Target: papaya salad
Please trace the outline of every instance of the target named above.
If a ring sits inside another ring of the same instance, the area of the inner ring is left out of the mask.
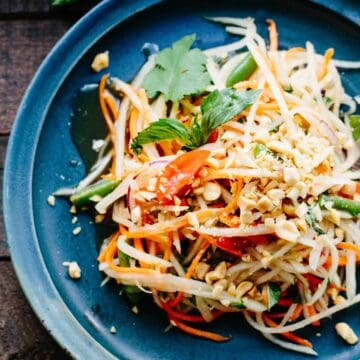
[[[115,226],[114,233],[103,242],[98,256],[99,268],[106,276],[106,281],[113,278],[130,298],[142,292],[151,294],[153,300],[166,314],[171,325],[186,333],[219,342],[229,340],[226,336],[214,333],[204,323],[225,320],[226,314],[240,312],[249,324],[270,341],[284,348],[316,356],[309,340],[296,335],[296,331],[308,326],[319,326],[320,321],[360,301],[356,279],[357,266],[360,261],[360,232],[359,225],[360,203],[360,172],[353,169],[360,154],[356,141],[360,136],[360,115],[356,115],[356,100],[345,93],[337,68],[360,68],[359,62],[333,59],[334,50],[330,48],[323,54],[317,54],[311,41],[301,47],[279,50],[277,29],[274,20],[268,20],[269,41],[261,37],[252,18],[217,17],[208,20],[223,24],[228,33],[240,36],[235,42],[205,50],[194,48],[195,34],[185,36],[162,51],[155,48],[132,82],[128,83],[107,74],[101,77],[98,87],[98,99],[109,134],[100,144],[98,159],[92,169],[73,191],[70,200],[78,208],[93,206],[96,212],[95,222]]]

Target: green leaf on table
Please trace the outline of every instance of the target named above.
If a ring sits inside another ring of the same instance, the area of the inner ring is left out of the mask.
[[[353,114],[355,115],[349,115],[350,124],[353,130],[353,137],[356,142],[360,137],[360,115]]]
[[[163,50],[157,55],[155,60],[156,64],[155,68],[146,75],[143,82],[143,86],[147,92],[148,96],[151,98],[155,97],[159,92],[164,94],[165,100],[177,101],[188,95],[194,95],[202,92],[212,82],[206,68],[206,64],[207,58],[200,49],[190,49],[197,35],[193,34],[184,37],[173,44],[171,48],[167,48]]]
[[[276,305],[280,297],[281,291],[279,284],[274,283],[270,283],[268,286],[268,310],[269,310],[275,305]]]

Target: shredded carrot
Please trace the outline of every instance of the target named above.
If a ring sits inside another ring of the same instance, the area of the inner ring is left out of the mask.
[[[106,84],[106,82],[109,76],[109,74],[105,74],[101,79],[99,84],[98,93],[100,106],[107,125],[109,129],[110,134],[114,134],[114,125],[108,110],[105,100],[104,96],[104,92]]]
[[[111,248],[112,250],[113,248],[113,243],[117,244],[116,243],[119,233],[118,235],[118,232],[114,234],[106,247],[101,253],[98,257],[97,261],[98,260],[100,262],[104,262],[106,257],[107,252],[109,252]]]
[[[331,59],[334,53],[334,49],[332,48],[330,48],[325,52],[323,62],[320,71],[318,75],[318,79],[319,81],[322,80],[327,73],[328,71],[328,67]]]
[[[211,244],[207,242],[200,250],[193,259],[185,275],[186,280],[187,279],[190,279],[202,257],[207,250],[210,245]]]
[[[345,256],[339,256],[338,265],[339,266],[346,266],[347,262],[347,257]],[[325,267],[330,267],[332,263],[332,257],[330,254],[324,264]],[[360,262],[360,256],[357,255],[356,257],[356,261],[359,262]]]
[[[340,243],[339,243],[335,246],[339,249],[350,250],[356,253],[356,256],[357,260],[360,259],[360,247],[357,246],[353,244],[349,243],[342,242]]]
[[[303,311],[303,304],[297,304],[297,306],[290,319],[292,320],[290,321],[295,321],[297,319],[302,315]]]
[[[170,233],[168,238],[168,242],[165,245],[163,258],[165,261],[169,261],[171,255],[172,239],[171,233]],[[161,271],[163,273],[167,271],[166,268],[162,268]]]
[[[243,188],[243,181],[242,179],[238,179],[236,186],[236,189],[235,194],[232,199],[229,203],[224,209],[222,215],[226,215],[226,214],[230,213],[237,208],[237,202]]]
[[[314,315],[316,315],[317,312],[316,311],[315,307],[312,305],[305,305],[307,309],[308,313],[310,317]],[[312,325],[316,326],[320,326],[320,321],[315,321],[311,323],[313,324]]]
[[[178,320],[174,318],[170,317],[171,322],[177,327],[186,333],[196,336],[211,340],[217,342],[222,342],[227,341],[231,338],[225,337],[221,335],[214,333],[194,328],[189,326]]]
[[[357,182],[356,185],[356,193],[360,193],[360,182]]]
[[[135,138],[138,132],[137,125],[137,120],[139,116],[139,111],[136,109],[138,108],[133,107],[130,113],[129,122],[129,126],[128,124],[130,136],[131,139]]]
[[[165,247],[164,255],[163,259],[167,261],[170,259],[171,253],[171,248],[172,242],[170,241],[169,240]]]
[[[115,120],[118,118],[119,112],[118,106],[115,99],[114,98],[108,91],[104,91],[103,97],[111,113],[113,119]]]
[[[273,19],[268,19],[267,21],[268,25],[269,35],[270,45],[269,47],[271,51],[277,51],[278,49],[278,34],[276,26],[276,24]]]
[[[340,291],[346,291],[346,288],[342,286],[338,286],[332,283],[331,282],[328,286],[329,289],[334,288]]]
[[[179,319],[183,321],[192,322],[205,322],[205,319],[200,315],[190,315],[177,311],[173,309],[166,303],[162,303],[164,310],[168,313],[169,317]],[[216,319],[218,317],[223,314],[223,312],[219,310],[215,310],[212,314],[213,318],[212,321]]]
[[[210,245],[212,245],[208,242],[204,244],[203,248],[199,250],[199,251],[193,259],[184,277],[187,279],[190,279],[202,257]],[[176,298],[167,302],[167,305],[171,307],[175,306],[181,302],[183,298],[183,293],[179,292],[176,297]]]
[[[298,336],[290,332],[286,332],[278,334],[286,338],[295,343],[311,348],[313,347],[311,343],[308,340]],[[267,325],[274,328],[278,326],[278,324],[269,317],[268,316],[264,314],[263,317],[264,320]]]

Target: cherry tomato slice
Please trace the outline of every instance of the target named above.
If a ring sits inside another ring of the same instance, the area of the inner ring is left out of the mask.
[[[171,199],[175,195],[176,195],[187,185],[191,184],[197,173],[205,163],[211,151],[201,150],[193,150],[178,157],[165,167],[163,175],[158,178],[156,186],[156,194],[160,202],[166,201],[166,199]]]
[[[266,244],[271,240],[272,236],[266,235],[255,235],[257,236],[235,237],[219,237],[216,241],[216,245],[222,250],[229,253],[240,257],[243,255],[243,251],[246,247],[258,245],[262,244]]]

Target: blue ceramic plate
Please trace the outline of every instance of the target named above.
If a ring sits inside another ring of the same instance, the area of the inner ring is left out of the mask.
[[[329,47],[335,47],[337,58],[360,59],[360,29],[354,22],[320,5],[304,1],[243,1],[233,0],[195,1],[187,0],[163,2],[156,0],[110,0],[101,3],[69,31],[50,54],[36,75],[21,105],[9,144],[4,185],[4,201],[6,228],[12,257],[21,284],[31,304],[44,324],[62,346],[76,358],[97,359],[125,358],[130,359],[150,358],[155,359],[240,358],[263,359],[287,358],[299,359],[305,356],[285,351],[269,343],[247,325],[240,316],[230,316],[213,324],[213,330],[223,334],[231,334],[232,340],[221,345],[190,337],[175,330],[164,334],[167,323],[165,316],[151,306],[136,316],[129,309],[126,300],[120,297],[113,286],[99,287],[102,279],[96,264],[97,249],[93,227],[88,216],[80,215],[78,220],[83,232],[73,237],[69,203],[59,200],[54,208],[49,207],[46,197],[56,189],[76,183],[84,174],[84,166],[71,167],[70,160],[81,160],[70,138],[70,118],[72,97],[83,84],[98,81],[99,75],[91,72],[89,66],[95,54],[106,49],[111,53],[110,73],[130,81],[145,59],[140,50],[145,42],[156,42],[163,48],[186,34],[197,32],[197,47],[206,48],[232,41],[221,26],[205,21],[203,15],[251,16],[256,18],[261,33],[265,34],[265,18],[274,18],[278,24],[281,47],[300,46],[310,39],[320,53]],[[328,320],[322,321],[321,328],[304,330],[304,335],[309,336],[323,359],[347,359],[360,358],[360,346],[349,347],[335,336],[334,321],[341,319],[347,321],[360,333],[359,307],[354,307]],[[360,94],[360,72],[347,72],[343,77],[344,84],[350,94]],[[62,264],[66,260],[77,260],[84,273],[79,281],[70,281]],[[347,15],[359,21],[359,7],[355,2],[338,0],[330,2],[332,7],[340,10],[348,2]],[[110,334],[109,327],[116,325],[117,334]]]

